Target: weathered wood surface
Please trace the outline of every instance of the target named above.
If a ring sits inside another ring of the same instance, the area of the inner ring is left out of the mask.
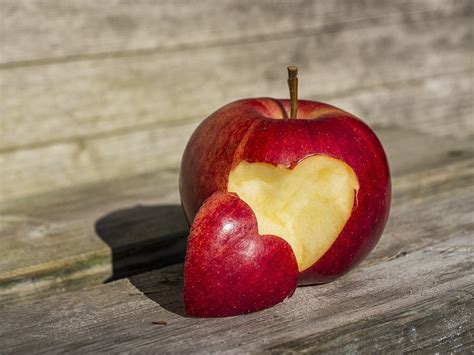
[[[177,169],[164,169],[136,177],[60,191],[11,201],[0,206],[0,237],[2,241],[0,252],[0,309],[13,304],[46,297],[55,293],[80,289],[99,284],[107,279],[119,277],[162,266],[182,260],[187,234],[187,224],[179,206]],[[469,163],[474,154],[474,148],[469,140],[442,139],[399,129],[377,129],[378,133],[387,151],[394,178],[394,204],[417,197],[419,193],[445,193],[455,186],[453,179],[465,187],[468,182],[460,177],[470,176]]]
[[[151,3],[143,1],[131,4],[120,2],[114,7],[90,0],[80,4],[46,1],[8,1],[0,7],[3,19],[2,60],[0,64],[2,136],[0,143],[0,198],[9,199],[89,183],[149,172],[164,167],[176,167],[187,137],[201,119],[221,105],[241,97],[266,96],[287,97],[284,66],[293,62],[301,67],[300,92],[302,97],[327,101],[353,112],[373,124],[406,126],[436,135],[466,137],[474,135],[472,98],[473,82],[472,1],[384,1],[338,2],[313,1],[302,4],[290,2],[247,2],[230,0],[222,2],[207,1],[197,6],[176,2]]]
[[[39,353],[62,352],[157,352],[258,352],[287,353],[293,351],[304,351],[330,353],[397,353],[414,351],[424,353],[468,352],[474,349],[473,301],[474,279],[472,272],[474,257],[472,210],[474,206],[473,164],[472,160],[452,164],[451,169],[436,169],[411,176],[395,179],[395,200],[389,225],[375,252],[358,268],[341,279],[326,285],[299,288],[292,298],[273,308],[253,314],[223,319],[194,319],[183,316],[182,291],[182,264],[78,292],[65,294],[0,312],[0,342],[4,353],[32,352]],[[400,194],[400,185],[406,193]]]
[[[306,30],[316,31],[325,26],[337,27],[350,22],[357,23],[369,19],[375,22],[398,21],[407,16],[441,16],[462,14],[469,5],[469,1],[451,0],[440,0],[354,1],[336,0],[329,4],[323,1],[294,0],[290,1],[254,0],[226,0],[220,1],[202,0],[198,7],[187,1],[163,0],[159,4],[145,0],[130,1],[114,0],[104,3],[91,0],[83,0],[79,3],[50,0],[25,1],[2,0],[2,12],[5,16],[2,29],[3,48],[0,54],[0,63],[12,65],[40,62],[56,59],[60,61],[73,60],[77,57],[100,56],[133,51],[149,51],[172,50],[193,47],[206,47],[237,42],[294,35]],[[40,41],[31,45],[31,34],[35,32]]]
[[[0,353],[91,352],[316,352],[331,353],[474,352],[473,293],[474,128],[473,1],[467,0],[254,1],[250,0],[199,1],[199,6],[183,1],[127,0],[66,2],[55,0],[3,0],[0,7],[0,121]],[[390,221],[379,245],[360,267],[336,282],[324,286],[299,288],[292,299],[271,309],[242,317],[208,320],[184,318],[181,296],[182,265],[141,273],[183,260],[188,227],[180,208],[177,187],[178,163],[187,138],[202,118],[221,105],[238,98],[256,96],[287,97],[285,66],[291,63],[301,67],[300,94],[304,98],[326,101],[359,115],[377,128],[388,153],[392,168],[394,200]],[[103,280],[123,279],[102,285]],[[151,324],[166,320],[166,325]]]

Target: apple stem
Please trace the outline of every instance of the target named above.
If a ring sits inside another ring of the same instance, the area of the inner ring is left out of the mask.
[[[290,100],[291,104],[290,109],[290,118],[292,119],[297,117],[298,94],[298,80],[297,76],[298,72],[298,68],[295,66],[289,66],[287,67],[288,71],[288,84],[290,95]]]

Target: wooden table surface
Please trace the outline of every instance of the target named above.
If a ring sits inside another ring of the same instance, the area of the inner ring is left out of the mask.
[[[0,59],[1,98],[0,191],[0,353],[104,352],[157,353],[219,352],[270,353],[318,352],[323,353],[472,353],[474,349],[473,301],[474,289],[474,151],[473,2],[469,0],[326,1],[206,0],[195,3],[183,1],[111,1],[3,0],[0,9],[2,24]],[[292,63],[300,67],[300,95],[305,98],[329,102],[363,117],[376,131],[388,154],[393,178],[393,203],[388,225],[377,247],[363,263],[347,275],[330,284],[298,288],[292,298],[272,308],[252,314],[221,319],[195,319],[184,316],[182,298],[182,264],[189,230],[178,201],[177,178],[182,150],[193,129],[208,113],[236,98],[256,96],[287,97],[285,65]]]
[[[184,317],[182,299],[182,264],[132,276],[106,284],[76,291],[111,276],[110,264],[117,277],[155,263],[172,263],[182,258],[185,248],[186,225],[176,205],[176,193],[163,193],[163,199],[152,193],[163,172],[108,186],[95,186],[79,191],[62,192],[60,196],[47,196],[32,207],[20,202],[10,208],[21,210],[35,221],[43,221],[25,232],[25,224],[15,223],[11,233],[18,245],[2,251],[4,261],[9,255],[23,252],[52,260],[46,263],[33,259],[21,259],[24,265],[14,271],[15,276],[1,278],[4,307],[0,314],[0,342],[5,352],[97,352],[169,352],[207,351],[280,352],[305,350],[326,352],[405,351],[441,352],[472,349],[474,344],[472,319],[474,283],[472,271],[474,251],[472,238],[474,198],[474,163],[472,146],[458,141],[454,151],[451,144],[429,144],[429,137],[395,129],[377,130],[387,149],[394,172],[393,188],[394,196],[389,224],[378,246],[363,264],[343,278],[326,285],[299,288],[291,299],[268,310],[248,315],[223,319],[195,319]],[[39,231],[62,236],[60,248],[46,237],[42,246],[31,235]],[[53,251],[45,256],[33,249],[45,247]],[[425,148],[435,154],[416,156]],[[146,205],[134,207],[133,202],[146,201]],[[44,221],[53,212],[57,220]],[[169,172],[172,181],[176,181],[176,173]],[[31,298],[46,298],[30,304]],[[101,238],[108,246],[99,247]],[[125,196],[120,193],[121,188],[127,188]],[[109,214],[100,212],[104,205]],[[165,206],[163,201],[175,201]],[[164,321],[165,325],[153,324]]]

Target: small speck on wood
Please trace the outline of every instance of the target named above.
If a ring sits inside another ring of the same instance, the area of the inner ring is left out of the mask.
[[[152,321],[152,324],[157,325],[166,325],[168,324],[167,321],[161,320],[159,321]]]

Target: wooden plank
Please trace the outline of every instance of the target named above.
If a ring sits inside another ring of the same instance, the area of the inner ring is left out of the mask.
[[[348,92],[406,82],[435,76],[458,73],[472,78],[472,52],[470,17],[465,14],[454,17],[419,16],[402,22],[374,24],[370,21],[362,25],[337,28],[313,35],[303,33],[291,38],[283,38],[224,46],[139,55],[111,57],[36,66],[23,66],[4,69],[0,77],[2,88],[2,104],[1,111],[3,136],[0,142],[1,152],[87,138],[139,130],[146,130],[160,122],[169,123],[193,118],[195,123],[225,103],[244,97],[260,96],[287,97],[285,66],[290,62],[301,66],[300,92],[302,97],[324,99],[329,96],[337,104],[338,95],[347,96]],[[437,92],[437,97],[457,97],[473,89],[466,77],[460,85],[439,83],[420,88],[420,96]],[[461,130],[435,130],[427,127],[423,121],[417,128],[430,130],[442,135],[467,135]],[[370,123],[377,123],[376,116],[369,111],[365,118]],[[467,118],[455,116],[451,121],[467,123]],[[439,55],[439,42],[444,44],[443,54]],[[419,114],[411,118],[416,123]]]
[[[382,314],[367,317],[353,323],[337,327],[318,334],[296,338],[273,346],[269,346],[266,350],[272,353],[296,352],[301,351],[323,353],[365,353],[369,351],[379,353],[392,353],[413,352],[422,354],[431,353],[437,353],[468,352],[474,348],[474,341],[472,320],[472,311],[474,304],[472,297],[474,288],[471,282],[462,289],[448,290],[431,298],[425,299],[406,308],[388,309]]]
[[[349,2],[342,0],[332,1],[330,5],[323,1],[276,1],[228,0],[222,1],[202,0],[197,7],[190,2],[165,0],[158,3],[145,0],[133,1],[112,0],[106,3],[84,0],[79,3],[71,3],[58,0],[38,1],[20,0],[3,0],[1,9],[2,25],[2,50],[0,54],[0,63],[32,62],[51,59],[72,60],[86,56],[108,54],[127,51],[153,51],[174,50],[185,47],[208,47],[236,41],[253,40],[274,36],[290,35],[303,31],[317,31],[323,27],[337,27],[350,22],[359,22],[366,19],[385,22],[404,18],[429,15],[434,17],[447,16],[463,13],[471,5],[469,1],[418,0],[414,1],[365,1]]]
[[[124,176],[144,173],[165,167],[177,168],[187,139],[201,118],[197,117],[180,121],[165,121],[137,127],[130,131],[120,132],[83,138],[79,137],[50,145],[0,152],[0,165],[2,169],[0,176],[0,195],[3,199],[14,198],[45,192],[86,183],[98,182]],[[338,98],[329,96],[315,99],[320,99],[348,109],[377,124],[402,126],[423,131],[448,133],[459,132],[463,135],[472,132],[471,118],[474,112],[471,99],[472,87],[471,72],[406,82],[402,84],[388,84],[373,88],[367,88],[345,93]],[[451,140],[443,138],[439,143],[446,145],[443,141],[455,143]],[[58,126],[53,131],[63,132]]]
[[[389,83],[373,88],[361,88],[354,92],[348,92],[347,96],[341,93],[336,97],[326,99],[350,112],[355,112],[360,117],[367,117],[368,121],[378,125],[403,127],[438,136],[444,136],[448,135],[460,137],[474,136],[474,108],[472,99],[474,76],[473,70],[465,72],[432,77],[422,80],[416,80],[400,83]]]
[[[240,97],[266,95],[287,97],[283,67],[290,62],[299,64],[303,73],[300,91],[304,97],[323,100],[343,107],[365,118],[371,124],[395,124],[439,135],[470,136],[474,134],[472,97],[472,51],[470,17],[473,8],[464,2],[451,2],[447,5],[420,2],[391,4],[383,2],[380,8],[393,7],[393,11],[367,10],[371,15],[348,21],[350,10],[341,11],[341,24],[318,27],[316,31],[296,31],[292,36],[259,37],[250,41],[224,42],[215,46],[185,47],[171,51],[134,52],[126,55],[112,55],[39,63],[4,65],[0,79],[2,87],[2,138],[0,142],[0,199],[16,198],[73,186],[144,173],[163,167],[176,167],[187,137],[199,121],[215,108]],[[69,13],[70,5],[58,6],[60,14]],[[28,2],[27,11],[37,11],[37,5]],[[326,6],[316,1],[316,9]],[[439,50],[440,42],[443,46],[442,56]]]
[[[198,123],[192,122],[169,123],[126,133],[84,140],[78,139],[68,143],[61,143],[39,148],[24,149],[0,155],[0,164],[2,172],[0,176],[0,196],[3,200],[17,198],[95,182],[102,182],[117,178],[146,173],[161,168],[177,168],[179,164],[185,144]]]
[[[176,169],[164,169],[153,173],[121,180],[61,191],[56,193],[16,200],[1,206],[0,235],[2,242],[0,268],[0,307],[13,303],[22,302],[47,296],[54,293],[79,289],[129,274],[162,266],[182,260],[188,227],[179,203]]]
[[[362,350],[366,352],[408,352],[465,351],[472,350],[474,325],[472,321],[473,291],[473,262],[472,231],[453,222],[450,228],[450,238],[441,242],[435,242],[445,231],[439,233],[432,223],[438,214],[433,199],[425,205],[426,213],[432,215],[429,220],[418,220],[406,230],[411,236],[408,252],[402,256],[365,264],[343,278],[326,285],[298,288],[292,298],[273,308],[253,314],[223,319],[200,319],[183,317],[181,295],[182,269],[180,265],[141,275],[84,291],[56,296],[46,300],[0,312],[0,341],[3,351],[8,353],[29,352],[41,353],[54,352],[172,352],[178,353],[238,351],[247,353],[304,351],[336,353]],[[450,208],[463,205],[466,210],[472,210],[472,191],[464,189],[463,193],[470,193],[470,198],[446,198],[438,202],[445,204],[447,218],[453,221],[460,215]],[[433,244],[427,247],[418,248],[419,233],[432,236]]]
[[[97,284],[104,280],[158,267],[181,260],[183,256],[187,225],[180,209],[177,185],[178,169],[164,169],[152,173],[134,177],[8,201],[0,207],[0,228],[3,247],[0,251],[0,307],[43,297],[66,290],[74,290]],[[412,203],[431,195],[441,197],[472,184],[472,158],[474,154],[472,144],[468,141],[437,138],[397,129],[382,129],[377,131],[387,151],[394,178],[394,206]],[[372,255],[377,258],[397,253],[405,247],[405,233],[388,238],[394,244],[381,244]],[[405,218],[415,219],[419,216],[413,212]],[[390,233],[390,225],[401,223],[392,219],[386,233]],[[420,235],[420,240],[427,244],[431,241]],[[167,253],[160,252],[166,247]],[[430,214],[429,218],[438,219]]]

